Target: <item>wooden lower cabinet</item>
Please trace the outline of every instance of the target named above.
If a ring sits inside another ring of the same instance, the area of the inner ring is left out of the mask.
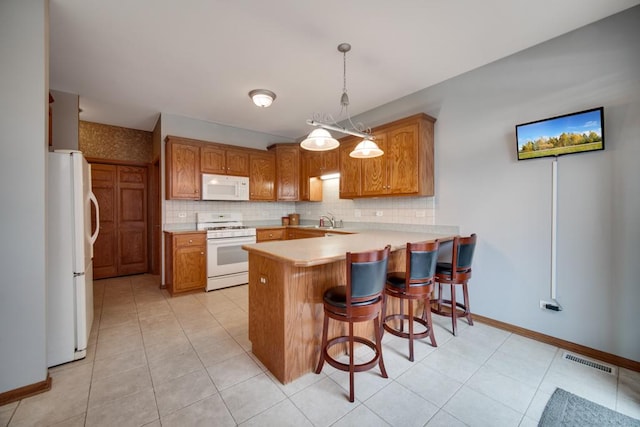
[[[178,293],[191,291],[200,289],[205,290],[207,278],[206,273],[207,248],[206,232],[165,232],[165,282],[167,289],[171,295]]]
[[[144,273],[148,271],[148,245],[147,238],[148,228],[147,205],[147,180],[148,168],[143,166],[137,166],[91,163],[92,190],[97,199],[100,212],[100,228],[98,238],[94,245],[93,271],[94,279],[98,279],[126,275]],[[92,215],[92,230],[96,226],[94,222],[95,215]]]

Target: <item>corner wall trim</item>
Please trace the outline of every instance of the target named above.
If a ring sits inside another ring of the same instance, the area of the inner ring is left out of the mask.
[[[586,356],[621,367],[635,371],[640,372],[640,361],[636,361],[574,343],[506,323],[475,314],[472,314],[473,319],[485,324],[541,342],[548,344]]]
[[[0,393],[0,406],[28,397],[51,390],[52,380],[48,372],[47,377],[44,381],[28,385],[15,389]]]

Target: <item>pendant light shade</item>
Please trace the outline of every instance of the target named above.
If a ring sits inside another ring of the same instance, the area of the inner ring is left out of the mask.
[[[265,108],[270,106],[276,97],[275,93],[271,91],[264,89],[256,89],[249,92],[249,95],[253,101],[256,106]]]
[[[300,146],[304,149],[311,151],[326,151],[331,150],[336,148],[340,145],[338,140],[332,137],[330,133],[326,130],[322,128],[316,128],[310,133],[306,139],[301,142]]]
[[[353,158],[373,158],[381,156],[385,153],[378,147],[376,143],[369,139],[365,139],[361,141],[349,155]]]

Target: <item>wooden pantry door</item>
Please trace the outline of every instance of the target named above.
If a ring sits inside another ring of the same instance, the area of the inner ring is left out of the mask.
[[[94,279],[144,273],[148,271],[147,220],[147,166],[138,166],[92,163],[92,187],[100,208],[100,232],[94,247]]]

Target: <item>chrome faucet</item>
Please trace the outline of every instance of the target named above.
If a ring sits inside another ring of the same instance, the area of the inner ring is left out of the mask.
[[[322,224],[322,219],[324,218],[328,219],[331,227],[334,228],[335,228],[335,219],[333,215],[329,213],[329,217],[328,215],[321,215],[320,219]]]

